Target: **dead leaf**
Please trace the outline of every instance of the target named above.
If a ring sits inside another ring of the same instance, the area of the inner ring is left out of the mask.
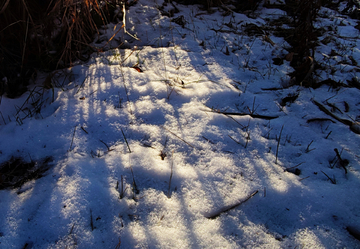
[[[143,72],[144,71],[140,68],[136,66],[132,67],[139,72]]]

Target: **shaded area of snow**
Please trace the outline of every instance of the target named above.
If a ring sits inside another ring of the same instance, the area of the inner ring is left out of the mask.
[[[315,90],[295,86],[277,91],[265,91],[261,88],[282,87],[289,79],[285,74],[293,70],[286,62],[280,66],[273,65],[271,58],[286,54],[283,38],[270,37],[278,45],[272,46],[259,37],[250,37],[234,33],[235,29],[225,32],[215,31],[223,28],[225,23],[233,22],[240,29],[243,22],[262,24],[265,16],[280,15],[278,10],[263,10],[262,18],[252,19],[240,14],[224,17],[220,13],[196,15],[197,7],[178,6],[188,22],[184,29],[160,15],[153,1],[141,1],[128,12],[128,31],[140,37],[139,49],[112,50],[95,56],[85,65],[77,65],[67,71],[72,74],[71,80],[61,88],[55,88],[53,103],[51,91],[45,93],[46,105],[37,118],[25,119],[21,125],[16,121],[1,123],[0,160],[4,161],[15,155],[36,160],[50,155],[54,157],[53,165],[45,177],[27,183],[19,189],[0,191],[0,248],[21,248],[27,243],[35,248],[114,248],[121,240],[121,248],[266,248],[293,247],[316,248],[359,247],[359,243],[346,230],[347,226],[360,226],[360,184],[359,161],[360,137],[343,124],[326,120],[308,121],[312,119],[330,118],[313,103],[313,99],[325,104],[326,100],[338,107],[336,114],[344,118],[355,119],[359,112],[359,88],[343,88],[338,90],[323,86]],[[317,77],[325,79],[332,76],[335,81],[349,79],[359,74],[355,66],[343,68],[333,56],[327,63],[337,71],[332,75],[323,70]],[[207,215],[244,199],[256,189],[259,193],[240,206],[225,213],[214,219],[206,219]],[[248,116],[225,116],[221,111],[279,116],[271,121]],[[5,116],[14,114],[13,101],[3,97],[0,109]],[[339,27],[339,36],[354,34],[353,20],[348,20],[349,25]],[[341,157],[348,160],[347,173],[336,162],[335,147],[341,152]],[[357,62],[360,55],[358,39],[350,40],[354,48],[349,52]],[[316,58],[329,53],[334,44],[318,46]],[[289,94],[300,94],[296,100],[283,106],[278,103]],[[299,169],[298,175],[287,169],[295,166]],[[119,199],[123,177],[124,198]],[[335,180],[337,184],[332,184],[322,171]],[[136,64],[143,70],[142,74],[133,68]],[[133,175],[139,192],[135,193]],[[327,19],[323,19],[318,25],[326,25]],[[345,112],[345,101],[351,107]],[[225,56],[226,47],[232,52]],[[340,37],[336,42],[346,42]],[[25,101],[24,96],[16,105]],[[199,45],[204,40],[205,48]]]

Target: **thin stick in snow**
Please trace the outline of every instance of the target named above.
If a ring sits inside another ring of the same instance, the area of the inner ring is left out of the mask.
[[[339,152],[337,148],[334,149],[334,150],[339,160],[340,166],[343,167],[344,171],[345,169],[345,174],[347,174],[347,170],[346,167],[349,163],[350,162],[346,159],[342,159]]]
[[[72,149],[72,147],[75,134],[77,126],[77,124],[74,129],[74,130],[71,143],[69,150],[70,152]]]
[[[240,142],[239,142],[229,135],[228,135],[232,140],[238,144],[240,144]]]
[[[119,197],[121,200],[124,196],[124,184],[123,177],[121,174],[121,178],[120,193]]]
[[[307,153],[311,151],[316,149],[317,148],[310,149],[310,147],[313,142],[313,139],[308,145],[305,151]]]
[[[172,152],[172,157],[171,170],[169,182],[168,193],[168,198],[171,198],[171,183],[173,172],[173,156],[174,152]]]
[[[71,235],[73,231],[75,224],[75,222],[72,226],[71,231],[70,229],[69,235]]]
[[[325,138],[325,139],[329,139],[328,138],[332,132],[331,130]]]
[[[334,176],[334,179],[330,178],[325,172],[321,171],[331,182],[332,184],[336,184],[336,180]]]
[[[116,249],[120,249],[121,243],[121,238],[119,238],[119,241],[115,248]]]
[[[86,76],[82,83],[75,94],[77,94],[83,86],[85,82],[89,76],[90,75]]]
[[[122,129],[123,128],[120,128],[123,136],[128,148],[129,152],[130,153],[131,153],[131,149],[130,148],[128,142]]]
[[[110,148],[105,142],[100,139],[98,140],[102,143],[107,147],[108,151],[109,152],[113,150],[114,149],[110,149]]]
[[[130,160],[130,154],[129,156],[129,164],[132,176],[133,181],[132,185],[133,183],[133,198],[135,201],[135,194],[139,194],[140,192],[138,189],[136,184],[134,175]]]
[[[288,171],[294,168],[296,168],[305,162],[302,162],[294,166],[284,169],[284,171]]]
[[[280,132],[277,146],[276,154],[276,158],[275,162],[277,165],[278,153],[279,148],[281,137],[281,136],[283,129],[284,125],[283,125]]]
[[[269,116],[256,114],[248,113],[244,113],[230,112],[214,111],[216,110],[207,111],[207,110],[204,112],[209,112],[221,114],[228,116],[228,115],[239,116],[246,116],[248,115],[253,118],[257,118],[262,119],[269,120],[278,118],[278,116]]]
[[[256,190],[245,199],[229,207],[225,207],[219,210],[214,212],[204,216],[209,219],[213,219],[221,215],[221,214],[233,209],[244,203],[254,196],[258,193],[258,190]]]
[[[86,134],[89,134],[82,125],[81,128]]]
[[[93,219],[92,215],[92,211],[90,208],[90,224],[92,231],[94,230]]]
[[[163,128],[176,137],[191,147],[195,149],[195,147],[189,143],[187,142],[183,139],[178,136],[174,133],[163,126],[162,125]]]

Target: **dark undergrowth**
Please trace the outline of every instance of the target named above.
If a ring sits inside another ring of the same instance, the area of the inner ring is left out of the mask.
[[[0,95],[6,93],[8,97],[13,98],[18,96],[25,92],[29,81],[36,78],[36,70],[49,71],[70,66],[76,60],[86,61],[95,49],[88,44],[94,40],[94,35],[100,31],[97,28],[110,22],[118,22],[121,17],[115,16],[116,0],[102,1],[100,6],[99,1],[93,0],[58,0],[54,1],[36,0],[1,0],[0,6]]]
[[[11,159],[5,162],[0,165],[0,189],[11,188],[16,188],[20,187],[25,183],[32,180],[38,179],[44,176],[46,172],[50,167],[49,165],[53,159],[51,157],[47,157],[41,160],[37,161],[32,160],[29,162],[25,161],[22,157],[11,157]]]

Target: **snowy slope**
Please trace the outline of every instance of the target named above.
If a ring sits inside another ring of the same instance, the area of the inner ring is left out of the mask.
[[[335,89],[325,85],[315,89],[296,86],[277,90],[262,90],[269,88],[283,88],[289,80],[287,74],[293,70],[286,61],[280,66],[272,64],[272,58],[286,56],[286,42],[281,38],[269,35],[275,46],[263,40],[263,36],[248,36],[240,31],[247,23],[266,24],[265,18],[275,18],[285,14],[279,10],[260,8],[257,19],[234,13],[225,17],[220,10],[210,15],[196,6],[175,5],[181,10],[174,17],[184,16],[184,28],[159,12],[158,8],[163,2],[141,0],[127,12],[127,31],[142,41],[138,41],[119,31],[119,39],[126,39],[129,49],[113,49],[94,55],[87,64],[74,66],[59,76],[59,82],[66,81],[62,86],[45,92],[43,97],[44,103],[41,112],[18,123],[14,117],[18,112],[14,105],[21,107],[29,93],[14,101],[3,97],[0,108],[5,120],[0,121],[0,161],[4,162],[12,156],[20,156],[28,160],[38,161],[47,156],[53,156],[51,167],[44,177],[30,181],[18,188],[0,190],[0,248],[220,248],[360,248],[360,243],[347,230],[360,231],[360,135],[353,132],[349,127],[321,111],[314,100],[331,110],[329,103],[335,105],[333,113],[344,119],[355,120],[360,113],[359,89],[346,87]],[[350,57],[359,62],[360,54],[359,31],[354,28],[357,22],[326,8],[317,25],[338,27],[336,33],[326,33],[320,40],[330,35],[334,38],[330,43],[318,45],[315,59],[329,67],[316,73],[320,81],[330,78],[343,82],[359,76],[359,67],[343,64]],[[334,149],[338,149],[343,160],[347,160],[346,173],[336,156]],[[244,200],[244,202],[213,219],[207,218]],[[294,102],[280,103],[288,94],[299,95]],[[118,27],[110,26],[103,35],[111,37]],[[340,55],[330,57],[331,49],[335,49]],[[338,26],[337,22],[344,22],[346,26]],[[343,45],[346,49],[339,51],[338,46]]]

